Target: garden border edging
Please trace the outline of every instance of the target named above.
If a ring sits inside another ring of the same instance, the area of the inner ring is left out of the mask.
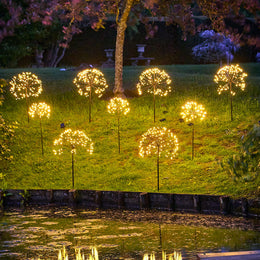
[[[143,210],[156,210],[191,213],[229,215],[260,218],[260,200],[250,200],[245,198],[237,199],[233,199],[227,196],[211,195],[184,194],[162,193],[136,192],[110,191],[84,190],[77,190],[59,189],[55,190],[35,189],[26,190],[20,189],[9,189],[4,191],[0,189],[0,199],[3,209],[8,208],[17,208],[39,206],[58,207],[65,206],[82,209],[108,209]]]

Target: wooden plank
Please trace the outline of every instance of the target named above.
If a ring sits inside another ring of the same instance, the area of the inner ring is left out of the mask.
[[[257,250],[253,251],[247,251],[229,252],[213,253],[199,254],[197,255],[197,259],[210,260],[237,260],[241,259],[246,260],[259,260],[260,258],[260,250]]]

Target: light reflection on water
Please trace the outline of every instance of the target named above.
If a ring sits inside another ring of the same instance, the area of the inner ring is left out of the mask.
[[[85,254],[81,250],[81,248],[75,248],[75,257],[72,259],[81,260],[99,260],[99,258],[98,251],[96,247],[91,247],[89,253]],[[182,260],[182,256],[181,253],[177,252],[173,251],[175,252],[171,254],[166,254],[165,251],[162,251],[161,259],[164,260]],[[63,248],[59,250],[58,257],[57,255],[57,260],[69,260],[69,256],[66,250],[65,246],[63,246]],[[156,260],[155,253],[145,253],[143,256],[143,260]],[[41,260],[41,258],[37,258],[34,260]]]
[[[209,216],[208,227],[203,223],[192,224],[184,219],[182,224],[172,221],[165,220],[155,221],[127,221],[123,218],[113,219],[104,217],[97,211],[87,211],[83,212],[79,215],[69,210],[62,210],[54,212],[43,210],[20,213],[18,212],[6,212],[0,219],[0,259],[58,259],[59,250],[65,248],[68,255],[68,259],[82,259],[75,255],[84,255],[85,259],[90,259],[90,252],[96,248],[99,258],[94,259],[164,259],[164,253],[167,260],[173,257],[174,252],[181,252],[183,259],[195,259],[196,254],[204,252],[236,251],[249,250],[260,250],[260,233],[249,225],[245,226],[231,224],[241,221],[238,218],[230,222],[229,227],[212,227],[213,223]],[[198,218],[198,215],[191,215],[190,218]],[[220,224],[222,219],[217,217]],[[230,219],[223,220],[228,223]],[[181,214],[178,218],[184,218]],[[132,214],[142,214],[137,212]]]

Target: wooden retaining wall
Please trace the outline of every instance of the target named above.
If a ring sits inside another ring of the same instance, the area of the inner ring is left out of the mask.
[[[214,214],[219,214],[224,215],[229,214],[238,216],[255,217],[260,217],[260,200],[235,199],[225,196],[199,195],[185,194],[156,193],[136,192],[108,191],[84,190],[67,190],[6,190],[4,191],[0,190],[0,200],[3,208],[8,208],[13,207],[17,208],[31,206],[43,206],[56,207],[65,206],[86,209],[120,209],[135,210],[150,209],[191,213]]]

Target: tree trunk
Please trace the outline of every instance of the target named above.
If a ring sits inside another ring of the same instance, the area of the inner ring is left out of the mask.
[[[59,47],[59,42],[55,43],[57,44],[52,44],[51,48],[47,50],[47,57],[46,57],[44,66],[47,67],[57,67],[59,63],[63,58],[65,54],[66,50],[66,48],[63,48],[61,52],[60,48],[61,49],[60,45]]]
[[[114,92],[115,96],[124,96],[123,81],[123,51],[125,35],[125,31],[127,27],[127,22],[130,11],[133,4],[134,0],[126,0],[126,3],[122,12],[122,14],[118,22],[117,27],[116,49],[115,52],[115,84],[113,92]]]
[[[43,67],[43,56],[44,50],[42,50],[36,49],[35,52],[35,59],[37,68]]]

